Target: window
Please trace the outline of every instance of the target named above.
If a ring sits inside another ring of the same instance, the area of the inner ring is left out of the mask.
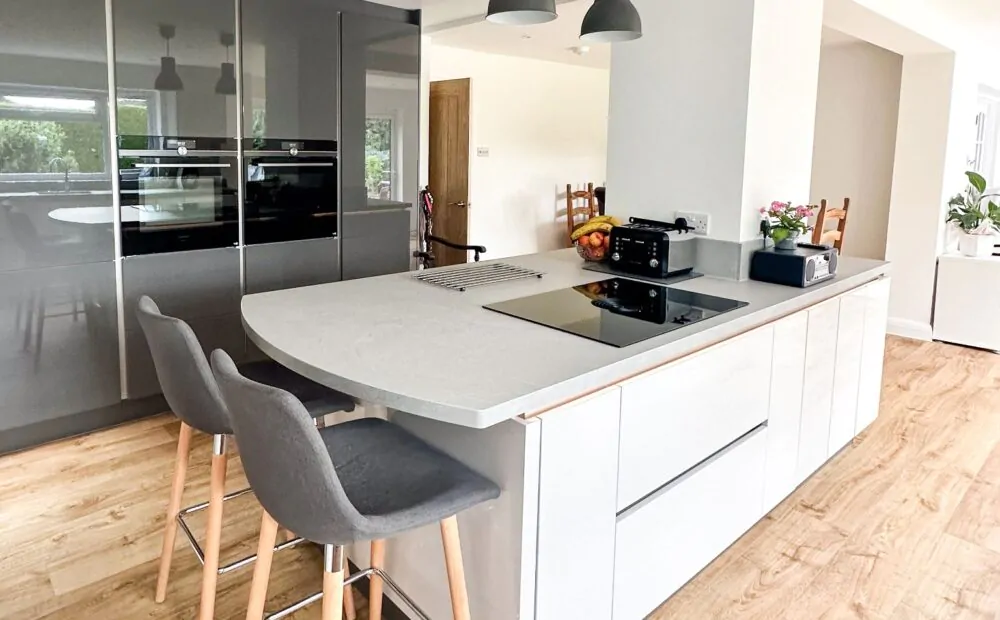
[[[366,136],[365,151],[366,161],[365,172],[367,193],[369,198],[387,200],[393,200],[393,186],[394,128],[394,120],[390,117],[377,116],[366,118]]]
[[[982,174],[991,188],[1000,185],[1000,160],[997,156],[1000,143],[1000,93],[984,87],[981,92],[978,104],[975,127],[975,138],[972,151],[968,158],[969,169]]]

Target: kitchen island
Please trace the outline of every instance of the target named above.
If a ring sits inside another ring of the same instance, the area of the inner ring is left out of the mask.
[[[590,283],[608,276],[584,270],[573,249],[503,260],[545,275],[458,292],[430,285],[403,274],[247,296],[243,301],[243,322],[255,345],[289,368],[389,412],[391,419],[497,481],[505,491],[497,500],[462,515],[460,522],[473,616],[479,620],[582,618],[625,620],[642,617],[666,599],[821,466],[877,417],[889,289],[888,265],[876,261],[842,258],[838,278],[808,289],[703,277],[676,284],[676,288],[748,302],[747,306],[625,348],[617,348],[483,309],[482,305]],[[432,527],[390,542],[386,568],[432,617],[449,617],[448,593],[438,535]],[[368,550],[358,547],[350,553],[356,564],[366,565]]]

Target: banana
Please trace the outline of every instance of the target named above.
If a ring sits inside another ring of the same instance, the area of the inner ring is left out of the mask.
[[[622,226],[622,221],[618,218],[613,216],[605,215],[597,216],[588,221],[592,223],[594,222],[609,223],[615,226]]]
[[[571,238],[573,242],[581,237],[599,231],[605,233],[610,232],[613,227],[612,223],[604,222],[596,222],[592,220],[572,232]]]

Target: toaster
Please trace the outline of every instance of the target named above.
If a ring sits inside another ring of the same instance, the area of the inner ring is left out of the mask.
[[[751,260],[750,279],[760,281],[803,288],[811,286],[835,277],[838,263],[838,251],[829,246],[800,244],[795,250],[777,250],[769,248],[754,252]]]
[[[632,217],[626,225],[612,227],[609,240],[610,266],[624,273],[654,278],[667,278],[691,272],[695,265],[696,238],[682,219],[672,223],[661,222]]]

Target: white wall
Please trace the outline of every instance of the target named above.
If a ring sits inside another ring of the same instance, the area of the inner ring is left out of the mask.
[[[609,209],[630,215],[670,220],[679,209],[708,213],[711,237],[737,242],[754,238],[759,233],[759,207],[777,199],[807,201],[810,182],[823,1],[817,0],[634,0],[644,22],[644,38],[616,47],[612,55],[608,190]]]
[[[423,51],[429,58],[429,80],[471,78],[470,147],[470,204],[469,243],[487,246],[487,259],[563,248],[566,220],[557,218],[557,211],[565,209],[565,184],[604,183],[606,172],[608,97],[609,80],[608,71],[516,57],[496,55],[430,44]],[[477,157],[477,147],[489,147],[489,157]]]
[[[810,204],[819,204],[821,199],[827,199],[832,207],[840,207],[843,197],[851,197],[852,203],[843,250],[844,255],[883,260],[885,256],[895,152],[903,57],[868,43],[859,42],[853,44],[823,45],[821,56]]]

